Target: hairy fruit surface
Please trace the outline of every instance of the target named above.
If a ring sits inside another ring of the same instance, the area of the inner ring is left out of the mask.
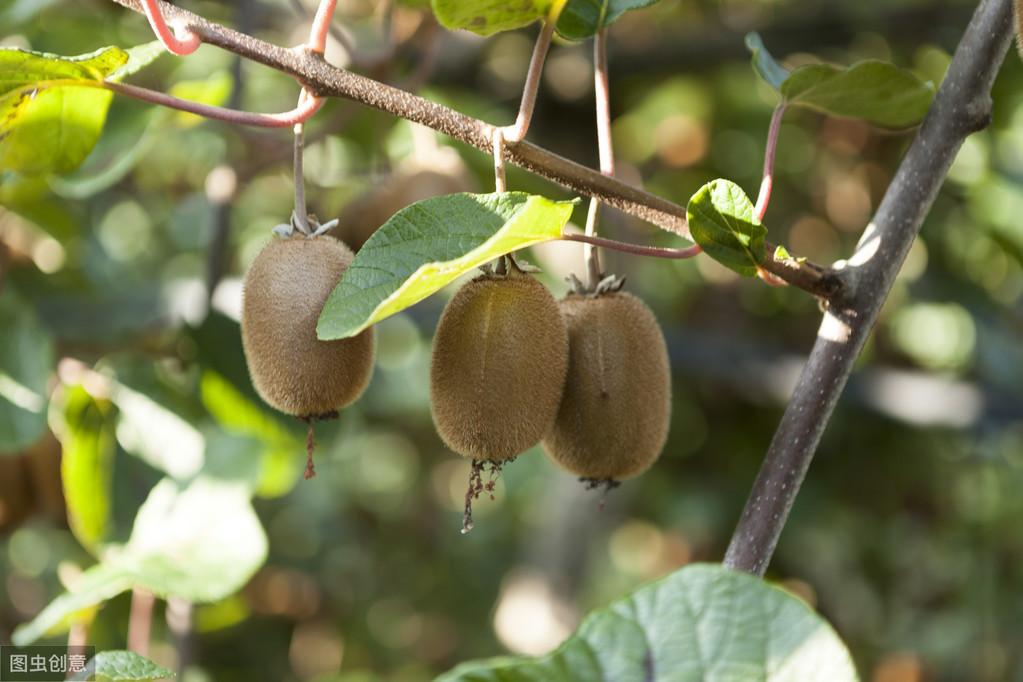
[[[668,433],[671,408],[671,375],[665,340],[655,317],[645,303],[629,293],[611,293],[594,297],[571,294],[560,303],[569,332],[569,368],[563,398],[554,426],[544,439],[544,449],[562,467],[583,478],[595,481],[618,481],[638,475],[651,466],[661,453]]]
[[[337,239],[328,236],[312,237],[297,234],[286,238],[275,237],[258,255],[245,277],[241,326],[245,356],[254,387],[265,401],[282,412],[304,418],[316,417],[334,412],[355,401],[368,385],[373,366],[373,330],[369,329],[352,338],[328,341],[319,340],[316,335],[317,321],[324,303],[354,258],[351,250]]]
[[[507,460],[538,443],[555,419],[562,394],[568,363],[568,334],[557,303],[542,283],[513,269],[506,275],[484,275],[463,286],[448,304],[436,329],[431,370],[431,404],[434,423],[442,439],[452,450],[476,460],[498,462]]]

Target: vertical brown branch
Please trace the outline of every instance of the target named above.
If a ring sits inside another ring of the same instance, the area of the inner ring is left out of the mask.
[[[726,566],[763,576],[781,532],[831,414],[899,270],[965,137],[989,124],[992,106],[990,89],[1009,48],[1013,33],[1012,0],[981,0],[956,51],[947,74],[931,108],[848,265],[840,275],[846,284],[843,295],[832,300],[821,324],[815,344],[774,437],[725,556]]]

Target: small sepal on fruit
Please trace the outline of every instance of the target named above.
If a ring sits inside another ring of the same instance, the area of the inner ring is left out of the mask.
[[[292,237],[296,231],[310,238],[320,236],[325,234],[339,225],[339,219],[335,218],[321,225],[315,215],[308,215],[305,224],[300,220],[298,214],[293,210],[290,222],[279,224],[272,229],[273,234],[279,237],[285,238]]]
[[[600,280],[592,288],[584,284],[573,272],[566,280],[570,285],[573,293],[580,296],[596,297],[605,294],[618,292],[622,289],[626,281],[626,277],[620,277],[616,275],[608,275],[602,274]]]

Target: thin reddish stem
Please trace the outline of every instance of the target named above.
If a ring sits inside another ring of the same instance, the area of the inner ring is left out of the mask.
[[[133,588],[130,611],[127,649],[143,656],[148,656],[152,625],[152,618],[155,601],[154,594],[141,588]]]
[[[277,114],[254,113],[212,106],[181,99],[159,92],[131,85],[107,81],[76,81],[76,85],[103,88],[144,101],[209,118],[242,125],[269,128],[284,128],[303,123],[311,117],[323,104],[323,100],[315,97],[301,98],[298,106],[293,110]]]
[[[556,17],[545,20],[532,54],[518,114],[515,124],[506,127],[504,131],[506,140],[510,142],[518,142],[525,138],[529,128],[534,110],[545,60],[552,40],[556,25]]]
[[[695,245],[681,249],[637,245],[600,237],[578,234],[563,233],[559,238],[560,240],[577,242],[597,246],[635,255],[668,259],[689,259],[699,254],[703,251],[699,245]]]
[[[177,26],[172,30],[164,18],[159,5],[159,0],[141,0],[142,7],[154,33],[168,51],[176,55],[183,56],[188,55],[196,51],[201,43],[200,37],[184,26]]]
[[[766,213],[771,197],[773,185],[774,166],[781,124],[786,108],[786,102],[782,101],[776,108],[772,116],[770,125],[765,153],[763,177],[754,212],[756,219],[762,221]]]
[[[310,35],[307,45],[309,49],[322,55],[325,51],[327,38],[333,18],[337,3],[337,0],[321,0],[311,26]]]

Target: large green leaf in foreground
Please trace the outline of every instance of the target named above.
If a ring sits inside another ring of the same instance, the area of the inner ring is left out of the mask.
[[[392,216],[364,245],[324,306],[317,328],[319,338],[329,340],[354,336],[373,324],[426,298],[465,273],[500,256],[525,247],[558,238],[572,213],[574,202],[555,202],[542,197],[518,192],[479,195],[463,193],[432,198],[412,204]]]
[[[858,679],[848,651],[829,625],[799,599],[752,576],[715,565],[692,565],[641,589],[630,596],[588,616],[577,632],[551,655],[538,659],[504,658],[466,664],[439,678],[437,682],[588,682],[592,680],[682,682],[854,682]]]

